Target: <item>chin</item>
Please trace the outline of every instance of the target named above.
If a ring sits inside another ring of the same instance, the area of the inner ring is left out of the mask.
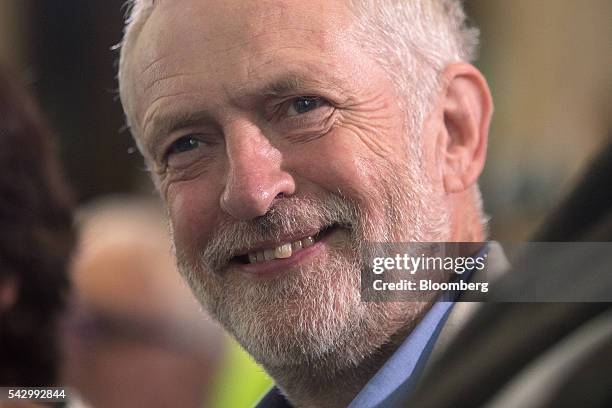
[[[344,352],[354,340],[356,330],[367,316],[367,303],[362,303],[360,297],[360,269],[355,257],[349,257],[338,252],[332,252],[279,278],[256,281],[246,279],[239,274],[225,276],[221,291],[211,290],[210,286],[201,281],[195,283],[199,288],[194,291],[204,305],[214,316],[256,360],[267,368],[293,366],[325,360]],[[218,301],[210,301],[219,292]]]

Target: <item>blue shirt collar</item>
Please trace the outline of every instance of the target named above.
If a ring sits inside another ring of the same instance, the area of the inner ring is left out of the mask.
[[[350,404],[349,408],[383,407],[398,406],[392,401],[403,401],[414,387],[431,352],[441,329],[452,307],[453,302],[436,302],[416,327],[391,357],[369,381]],[[291,408],[290,404],[275,385],[257,404],[255,408]]]
[[[453,306],[454,302],[439,301],[433,305],[420,322],[393,355],[364,387],[351,403],[348,408],[383,407],[398,406],[397,402],[404,400],[416,384],[425,365],[442,328]]]

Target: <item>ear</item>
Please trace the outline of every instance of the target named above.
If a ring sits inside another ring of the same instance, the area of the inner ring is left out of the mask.
[[[445,88],[442,95],[442,108],[443,126],[441,126],[437,149],[442,167],[442,178],[446,193],[457,193],[465,190],[475,183],[482,171],[485,164],[489,126],[493,108],[491,95],[486,81],[480,72],[471,64],[461,62],[450,64],[444,72]]]

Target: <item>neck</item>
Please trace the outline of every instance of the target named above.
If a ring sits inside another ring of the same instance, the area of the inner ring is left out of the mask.
[[[417,315],[414,310],[405,314],[416,318],[410,318],[410,322],[403,325],[390,336],[387,341],[367,356],[356,366],[338,368],[338,361],[344,362],[348,359],[337,356],[299,365],[278,367],[266,367],[267,372],[275,379],[277,385],[283,392],[294,407],[304,408],[317,407],[346,407],[395,352],[429,309],[432,304],[422,303],[416,303],[421,305]],[[415,303],[410,302],[401,307],[414,307]],[[352,345],[348,344],[344,351],[348,354]],[[343,353],[339,350],[337,354]]]

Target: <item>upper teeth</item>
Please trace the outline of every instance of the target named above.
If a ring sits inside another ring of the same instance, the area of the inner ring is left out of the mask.
[[[248,258],[250,263],[255,263],[280,258],[289,258],[294,253],[310,246],[314,244],[314,237],[307,237],[291,243],[285,243],[274,248],[255,251],[248,253]]]

